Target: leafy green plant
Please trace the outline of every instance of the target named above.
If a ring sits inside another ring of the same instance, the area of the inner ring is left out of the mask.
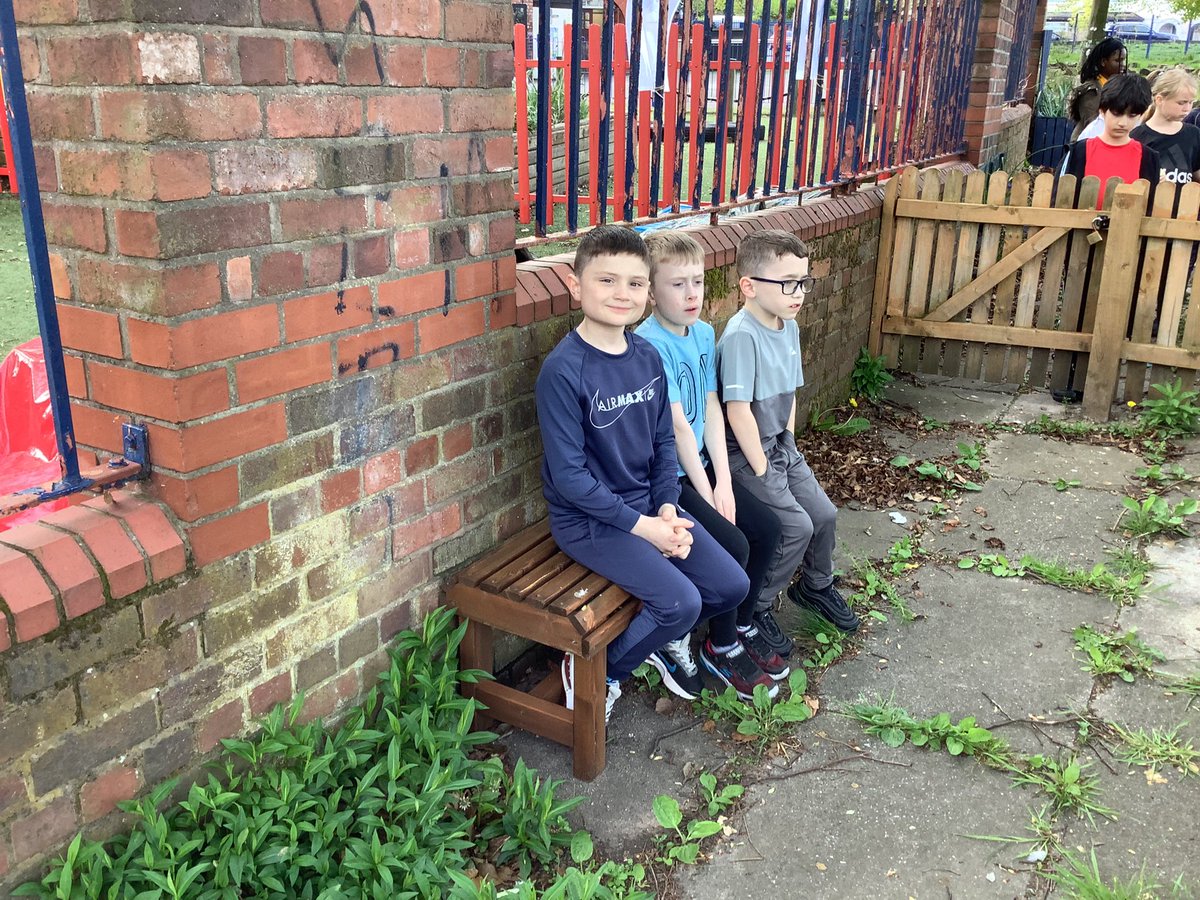
[[[984,554],[977,558],[965,557],[959,560],[958,567],[964,569],[977,568],[998,577],[1028,577],[1069,590],[1091,593],[1098,593],[1119,604],[1132,604],[1143,594],[1150,564],[1134,556],[1131,561],[1121,557],[1111,568],[1100,562],[1090,569],[1075,569],[1028,555],[1013,563],[1005,556],[997,554]]]
[[[886,357],[882,355],[876,357],[871,355],[867,348],[863,346],[860,350],[851,374],[851,386],[854,394],[876,404],[883,399],[886,387],[895,379],[886,369]]]
[[[1195,402],[1200,392],[1193,390],[1184,390],[1181,379],[1177,379],[1171,384],[1154,384],[1153,388],[1159,396],[1142,401],[1142,421],[1145,426],[1163,436],[1170,437],[1191,434],[1200,429],[1200,408]]]
[[[1152,674],[1154,664],[1165,659],[1161,653],[1140,641],[1133,630],[1121,635],[1101,633],[1091,626],[1084,624],[1074,629],[1073,634],[1076,649],[1085,654],[1088,664],[1083,668],[1095,676],[1115,675],[1132,684],[1137,674]]]
[[[923,417],[920,423],[920,427],[926,431],[943,431],[952,429],[952,424],[932,417]]]
[[[837,415],[843,408],[834,408],[819,412],[814,411],[810,421],[810,426],[813,430],[829,432],[841,436],[853,436],[870,430],[872,426],[869,420],[852,412],[848,418],[840,421]]]
[[[1200,698],[1200,670],[1187,676],[1181,677],[1169,677],[1164,679],[1166,687],[1171,694],[1181,694],[1189,697],[1187,709]]]
[[[982,571],[997,577],[1019,577],[1027,574],[1024,565],[1020,562],[1013,564],[1006,556],[999,554],[983,554],[977,558],[967,557],[961,558],[958,562],[958,568],[963,569],[977,568]]]
[[[1198,480],[1196,476],[1189,474],[1180,464],[1156,464],[1137,469],[1134,473],[1139,477],[1164,487],[1169,488],[1179,484]]]
[[[574,833],[564,815],[586,799],[580,796],[559,800],[554,795],[564,782],[552,780],[542,781],[533,770],[528,769],[522,759],[518,759],[512,776],[503,775],[503,806],[491,811],[498,816],[480,830],[478,837],[481,843],[503,838],[495,852],[495,862],[502,864],[515,860],[522,878],[527,878],[535,861],[546,866],[554,861],[561,850],[571,846]]]
[[[551,885],[540,891],[532,881],[521,881],[511,888],[501,890],[491,881],[477,882],[464,872],[452,871],[448,873],[452,881],[447,900],[653,900],[653,895],[639,888],[646,880],[645,868],[640,864],[625,862],[606,861],[597,867],[583,869],[572,866],[564,871]]]
[[[1055,491],[1064,492],[1072,488],[1080,487],[1081,483],[1079,479],[1066,479],[1059,477],[1054,483]]]
[[[879,700],[873,701],[860,700],[846,708],[847,714],[863,723],[866,732],[880,737],[888,746],[899,747],[907,740],[915,746],[937,751],[943,749],[951,756],[965,755],[978,758],[990,765],[1007,767],[1014,756],[1008,744],[989,730],[978,726],[974,716],[965,717],[955,724],[946,712],[918,721],[904,709],[888,701]]]
[[[813,645],[812,651],[809,656],[802,660],[801,667],[809,669],[820,669],[828,666],[843,655],[846,634],[814,610],[804,609],[799,620],[799,634],[811,641]]]
[[[955,461],[957,465],[964,466],[976,472],[980,471],[982,467],[982,454],[984,447],[983,443],[977,442],[970,444],[963,442],[957,442],[958,455]]]
[[[898,468],[907,468],[912,467],[915,473],[925,478],[946,483],[953,488],[959,488],[971,491],[979,491],[983,489],[981,485],[964,477],[949,467],[930,461],[915,460],[901,453],[889,461],[891,465]]]
[[[743,701],[731,686],[718,694],[706,688],[696,703],[699,712],[715,720],[735,723],[735,733],[753,741],[762,749],[777,744],[787,736],[793,724],[808,720],[814,714],[803,696],[807,686],[807,676],[803,669],[794,669],[788,679],[790,695],[776,702],[771,699],[765,686],[756,685],[751,701]]]
[[[572,834],[557,818],[576,801],[555,801],[552,788],[523,767],[509,778],[496,757],[478,758],[478,748],[496,736],[470,728],[478,705],[460,692],[463,684],[478,681],[485,673],[458,668],[458,648],[466,631],[447,609],[434,610],[417,630],[398,634],[387,669],[361,705],[349,711],[340,727],[329,729],[316,720],[301,724],[302,698],[265,716],[260,732],[251,738],[223,741],[224,753],[205,782],[192,785],[182,802],[161,810],[176,782],[160,785],[139,801],[121,804],[134,820],[132,829],[103,844],[78,838],[40,882],[23,885],[17,895],[41,897],[186,898],[265,897],[441,897],[454,872],[462,872],[495,834],[510,860],[556,860],[567,842],[581,855],[591,840]]]
[[[1064,811],[1070,811],[1093,822],[1096,814],[1112,819],[1116,818],[1115,812],[1099,803],[1099,780],[1089,772],[1090,763],[1082,761],[1072,754],[1059,759],[1041,754],[1025,757],[1022,767],[1013,773],[1014,784],[1037,786],[1049,796],[1051,809],[1054,814]]]
[[[718,784],[716,776],[711,773],[705,772],[700,775],[699,780],[703,801],[706,805],[710,816],[716,816],[734,804],[736,800],[744,794],[744,787],[739,784],[728,784],[718,790]]]
[[[1161,885],[1146,874],[1144,866],[1138,873],[1124,880],[1115,875],[1111,881],[1106,881],[1100,873],[1094,847],[1086,860],[1069,853],[1064,853],[1062,863],[1046,874],[1047,878],[1059,887],[1067,897],[1077,900],[1149,900],[1158,896]],[[1173,891],[1171,896],[1179,896]]]
[[[1159,534],[1177,534],[1186,536],[1189,532],[1186,521],[1187,517],[1195,514],[1200,507],[1200,503],[1195,498],[1188,498],[1172,505],[1165,499],[1154,494],[1149,494],[1142,502],[1132,497],[1122,497],[1122,503],[1124,508],[1118,520],[1118,527],[1124,521],[1123,530],[1135,538],[1148,537]]]
[[[1154,767],[1173,767],[1184,776],[1200,776],[1200,767],[1197,763],[1200,755],[1191,742],[1179,737],[1180,725],[1168,730],[1153,729],[1150,733],[1142,729],[1131,730],[1114,723],[1108,725],[1123,743],[1116,752],[1119,759],[1130,764]]]
[[[919,558],[924,552],[919,545],[919,539],[911,535],[906,535],[891,545],[887,553],[886,560],[890,566],[892,574],[898,576],[919,567]]]
[[[653,802],[653,809],[656,819],[663,828],[674,832],[674,836],[668,835],[664,845],[664,852],[661,861],[669,866],[677,862],[690,865],[696,863],[701,846],[701,841],[722,831],[721,823],[710,820],[693,819],[687,822],[686,829],[680,828],[683,824],[683,814],[677,801],[668,795],[658,795]]]
[[[870,561],[862,561],[855,566],[854,575],[862,586],[848,598],[852,606],[867,605],[878,599],[885,599],[902,621],[913,621],[915,614],[895,588]]]

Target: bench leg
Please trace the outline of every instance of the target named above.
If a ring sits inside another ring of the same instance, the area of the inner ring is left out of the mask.
[[[464,639],[460,647],[460,664],[463,669],[480,669],[490,674],[494,674],[494,633],[491,627],[468,618]],[[486,730],[494,724],[495,720],[489,717],[482,711],[476,711],[473,726],[477,730]],[[463,694],[468,697],[475,697],[475,685],[464,683],[461,687]]]
[[[605,709],[606,687],[606,654],[601,651],[588,660],[578,655],[575,660],[575,673],[573,723],[573,770],[575,777],[590,782],[601,773],[605,766],[605,744],[606,736]]]

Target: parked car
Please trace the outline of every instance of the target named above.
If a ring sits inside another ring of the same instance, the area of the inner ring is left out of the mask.
[[[1132,43],[1144,42],[1148,40],[1152,42],[1170,42],[1180,40],[1177,35],[1151,29],[1148,25],[1132,23],[1121,23],[1114,26],[1108,31],[1109,35]]]

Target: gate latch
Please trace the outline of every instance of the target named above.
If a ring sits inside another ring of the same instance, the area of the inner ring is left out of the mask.
[[[1103,240],[1103,235],[1101,232],[1108,229],[1110,224],[1110,216],[1106,214],[1100,214],[1093,219],[1091,225],[1092,230],[1087,235],[1087,240],[1090,245],[1095,245]]]

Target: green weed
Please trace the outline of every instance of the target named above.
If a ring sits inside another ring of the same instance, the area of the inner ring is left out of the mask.
[[[677,862],[690,865],[696,863],[698,859],[702,840],[722,832],[722,825],[715,821],[698,819],[688,820],[685,830],[681,827],[684,823],[682,811],[677,801],[668,795],[658,795],[653,802],[653,811],[659,824],[675,835],[667,834],[662,842],[663,855],[658,859],[670,867]]]
[[[1089,772],[1090,764],[1073,755],[1058,759],[1041,754],[1025,757],[1020,768],[1014,771],[1013,778],[1015,784],[1037,786],[1049,796],[1052,814],[1069,811],[1086,818],[1094,824],[1094,816],[1099,815],[1116,820],[1115,812],[1099,803],[1099,780]]]
[[[1172,694],[1180,694],[1190,697],[1186,708],[1190,708],[1200,697],[1200,670],[1184,677],[1169,677],[1164,680],[1168,692]]]
[[[744,787],[739,784],[728,784],[718,790],[718,783],[715,775],[705,772],[700,775],[699,779],[702,795],[702,800],[706,805],[709,816],[716,816],[734,804],[738,798],[744,794]]]
[[[915,473],[926,479],[945,483],[951,488],[956,488],[971,491],[982,491],[982,486],[958,473],[951,467],[927,460],[923,461],[911,458],[901,453],[890,460],[890,464],[897,468],[912,468]]]
[[[1093,847],[1087,860],[1069,853],[1064,854],[1062,863],[1045,876],[1059,887],[1070,900],[1155,900],[1160,897],[1161,885],[1146,874],[1144,866],[1138,873],[1124,880],[1115,875],[1111,881],[1106,881],[1100,874],[1098,862]],[[1171,897],[1185,896],[1181,881],[1177,881],[1171,891]]]
[[[970,444],[963,442],[957,442],[958,455],[955,461],[957,465],[964,466],[976,472],[980,471],[982,467],[982,453],[984,449],[983,443],[977,442]]]
[[[965,557],[957,561],[960,569],[977,568],[998,577],[1029,577],[1068,590],[1100,594],[1121,605],[1132,604],[1143,595],[1150,564],[1141,559],[1136,563],[1121,557],[1126,571],[1115,570],[1099,562],[1090,569],[1074,569],[1058,563],[1042,560],[1027,554],[1014,563],[1001,554],[984,554],[977,558]]]
[[[1180,725],[1165,731],[1157,729],[1147,732],[1143,729],[1131,730],[1110,722],[1109,727],[1120,739],[1123,745],[1117,749],[1118,758],[1129,764],[1156,767],[1173,767],[1184,776],[1200,776],[1200,768],[1197,764],[1200,754],[1190,742],[1179,737]]]
[[[1200,408],[1195,402],[1200,392],[1183,388],[1181,379],[1176,379],[1174,383],[1152,385],[1159,396],[1142,401],[1142,421],[1146,428],[1166,437],[1181,436],[1194,433],[1200,429]]]
[[[1168,489],[1177,485],[1198,480],[1198,476],[1191,475],[1179,464],[1155,464],[1135,470],[1136,476]]]
[[[1074,629],[1073,634],[1076,649],[1084,653],[1087,660],[1084,670],[1096,676],[1114,675],[1131,684],[1137,674],[1152,674],[1154,664],[1165,659],[1161,653],[1138,640],[1133,630],[1121,635],[1101,633],[1089,625],[1083,624]]]
[[[552,780],[543,781],[518,758],[512,777],[502,774],[502,804],[488,811],[497,816],[479,831],[478,837],[481,843],[503,838],[495,852],[495,862],[502,864],[515,860],[522,878],[528,878],[533,862],[550,864],[557,858],[559,851],[572,845],[573,832],[564,815],[584,801],[583,795],[559,801],[554,795],[564,782]]]
[[[886,357],[881,355],[877,357],[871,355],[867,348],[863,346],[860,350],[851,374],[851,384],[854,395],[865,399],[872,403],[877,404],[883,399],[886,387],[894,381],[893,377],[885,368]]]
[[[1122,526],[1125,532],[1135,538],[1150,537],[1159,534],[1177,534],[1185,536],[1189,533],[1186,518],[1196,513],[1200,506],[1200,502],[1193,498],[1188,498],[1173,505],[1165,499],[1154,494],[1149,494],[1142,502],[1132,497],[1122,497],[1122,503],[1124,508],[1115,527]]]
[[[872,426],[869,420],[852,412],[847,419],[839,421],[837,414],[844,408],[835,408],[819,412],[814,411],[810,419],[810,426],[813,430],[829,432],[841,436],[853,436],[870,430]]]
[[[1061,852],[1062,846],[1060,839],[1054,830],[1054,821],[1048,814],[1048,807],[1043,807],[1039,812],[1030,812],[1030,822],[1025,828],[1026,834],[1007,836],[985,835],[965,835],[972,839],[985,841],[1023,845],[1025,849],[1020,852],[1021,861],[1031,863],[1041,863],[1052,853]]]
[[[848,598],[852,606],[862,605],[867,606],[874,600],[885,599],[902,621],[911,621],[915,619],[915,614],[895,588],[870,561],[862,561],[855,566],[854,574],[863,586]]]
[[[1081,486],[1081,481],[1076,479],[1066,479],[1059,477],[1054,483],[1054,487],[1056,491],[1062,492]]]
[[[920,566],[919,558],[924,552],[919,545],[919,539],[911,535],[906,535],[894,543],[887,552],[886,561],[890,566],[892,574],[896,576],[902,575]]]
[[[743,740],[755,743],[762,750],[777,745],[789,735],[793,724],[808,720],[814,714],[803,696],[807,688],[807,676],[803,669],[794,669],[789,676],[790,695],[782,700],[771,700],[764,685],[756,685],[751,701],[742,700],[731,686],[720,693],[705,689],[695,703],[697,712],[714,720],[735,723],[735,733]]]
[[[934,750],[944,750],[952,756],[964,755],[978,758],[991,765],[1008,767],[1014,755],[1007,743],[987,729],[978,726],[974,717],[967,716],[955,724],[945,712],[922,720],[916,720],[904,709],[889,701],[878,700],[874,701],[859,701],[847,707],[846,713],[864,724],[866,733],[878,735],[887,746],[900,747],[907,741],[916,746]]]

